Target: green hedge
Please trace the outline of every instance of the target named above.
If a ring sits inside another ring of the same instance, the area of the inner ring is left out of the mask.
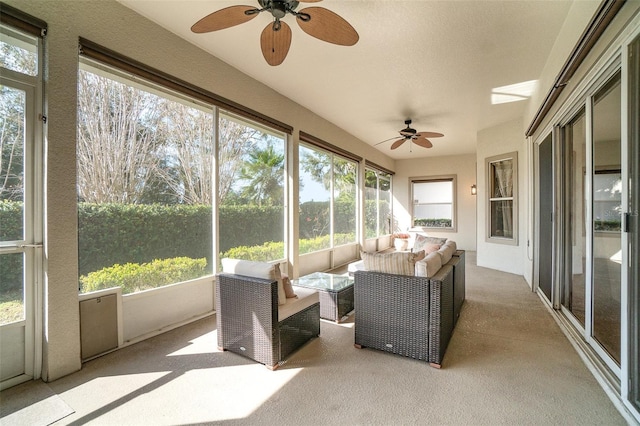
[[[621,226],[622,223],[621,220],[594,220],[594,231],[621,231],[622,227]]]
[[[118,264],[81,276],[80,281],[82,293],[114,287],[121,287],[123,294],[126,294],[163,286],[204,276],[207,272],[207,262],[205,258],[195,259],[184,257],[164,259],[141,264],[134,263]]]
[[[206,258],[209,273],[211,269],[212,226],[211,207],[200,205],[139,205],[78,203],[78,222],[79,276],[118,264],[135,263],[142,264],[158,259],[166,259],[179,257]],[[284,256],[284,248],[281,241],[284,233],[284,207],[232,206],[221,206],[219,212],[220,251],[226,253],[235,248],[234,254],[250,250],[243,258],[254,256],[260,258],[280,258]],[[305,250],[305,240],[309,240],[308,251],[328,247],[329,218],[327,213],[329,202],[309,202],[299,205],[301,249]],[[22,202],[0,201],[0,236],[4,241],[18,238],[22,233]],[[354,202],[338,202],[334,203],[336,214],[336,245],[344,242],[338,234],[352,234],[355,227]],[[21,256],[3,256],[0,268],[3,286],[9,282],[21,287]]]
[[[284,257],[284,242],[269,242],[261,245],[253,246],[240,246],[221,253],[221,258],[230,257],[228,258],[258,261],[267,261]],[[321,250],[329,247],[330,237],[327,235],[314,238],[300,240],[299,245],[299,249],[300,253],[308,253],[314,251]],[[337,234],[334,237],[334,244],[339,245],[351,243],[355,242],[355,233]]]
[[[78,207],[78,224],[79,274],[84,275],[115,264],[142,263],[150,262],[156,259],[166,259],[178,257],[200,258],[205,257],[210,265],[212,240],[211,207],[207,206],[173,205],[168,206],[157,205],[97,204],[80,203]]]
[[[23,235],[23,203],[14,201],[0,200],[0,241],[4,241],[21,240]],[[7,292],[22,291],[22,256],[19,254],[8,254],[2,256],[0,263],[0,291]]]
[[[422,226],[436,228],[447,228],[452,226],[452,219],[447,219],[442,218],[440,219],[414,219],[414,226]]]

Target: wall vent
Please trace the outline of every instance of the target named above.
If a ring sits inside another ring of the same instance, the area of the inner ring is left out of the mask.
[[[119,346],[119,333],[118,318],[119,292],[113,291],[110,293],[101,292],[93,294],[92,293],[81,295],[79,303],[80,313],[80,328],[81,350],[81,357],[83,361],[87,360],[115,349]]]

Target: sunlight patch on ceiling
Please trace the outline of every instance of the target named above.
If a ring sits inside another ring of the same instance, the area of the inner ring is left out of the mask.
[[[491,96],[491,102],[493,105],[513,102],[528,100],[536,88],[538,80],[531,80],[529,81],[523,82],[505,86],[493,88]]]

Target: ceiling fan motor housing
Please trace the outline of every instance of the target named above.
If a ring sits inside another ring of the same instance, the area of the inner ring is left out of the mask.
[[[410,119],[405,120],[405,122],[407,126],[405,129],[399,131],[399,132],[402,136],[409,137],[414,136],[417,132],[416,130],[410,127],[411,122],[413,121]]]
[[[273,16],[276,19],[281,19],[286,16],[287,13],[293,13],[298,6],[299,2],[295,0],[258,0],[259,4],[261,5],[264,10],[268,10]]]

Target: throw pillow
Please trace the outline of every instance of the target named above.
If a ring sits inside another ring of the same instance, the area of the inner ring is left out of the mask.
[[[447,238],[431,237],[421,234],[417,234],[415,238],[414,247],[415,251],[423,250],[427,249],[426,245],[432,245],[431,248],[432,249],[434,245],[442,246],[447,240]],[[431,252],[429,250],[427,254]]]
[[[415,253],[409,252],[374,253],[362,252],[361,256],[364,262],[365,269],[369,271],[381,272],[400,275],[407,275],[411,276],[415,275],[415,265],[416,259],[420,259],[424,254],[424,252]]]
[[[279,264],[272,264],[264,262],[259,262],[235,259],[227,258],[223,258],[221,261],[223,269],[223,272],[228,273],[242,275],[257,278],[261,278],[275,280],[278,282],[278,304],[282,305],[286,303],[286,294],[284,289],[284,285],[280,271]]]
[[[293,287],[291,281],[287,275],[283,274],[282,275],[282,279],[286,298],[296,298],[297,296],[293,289]]]

